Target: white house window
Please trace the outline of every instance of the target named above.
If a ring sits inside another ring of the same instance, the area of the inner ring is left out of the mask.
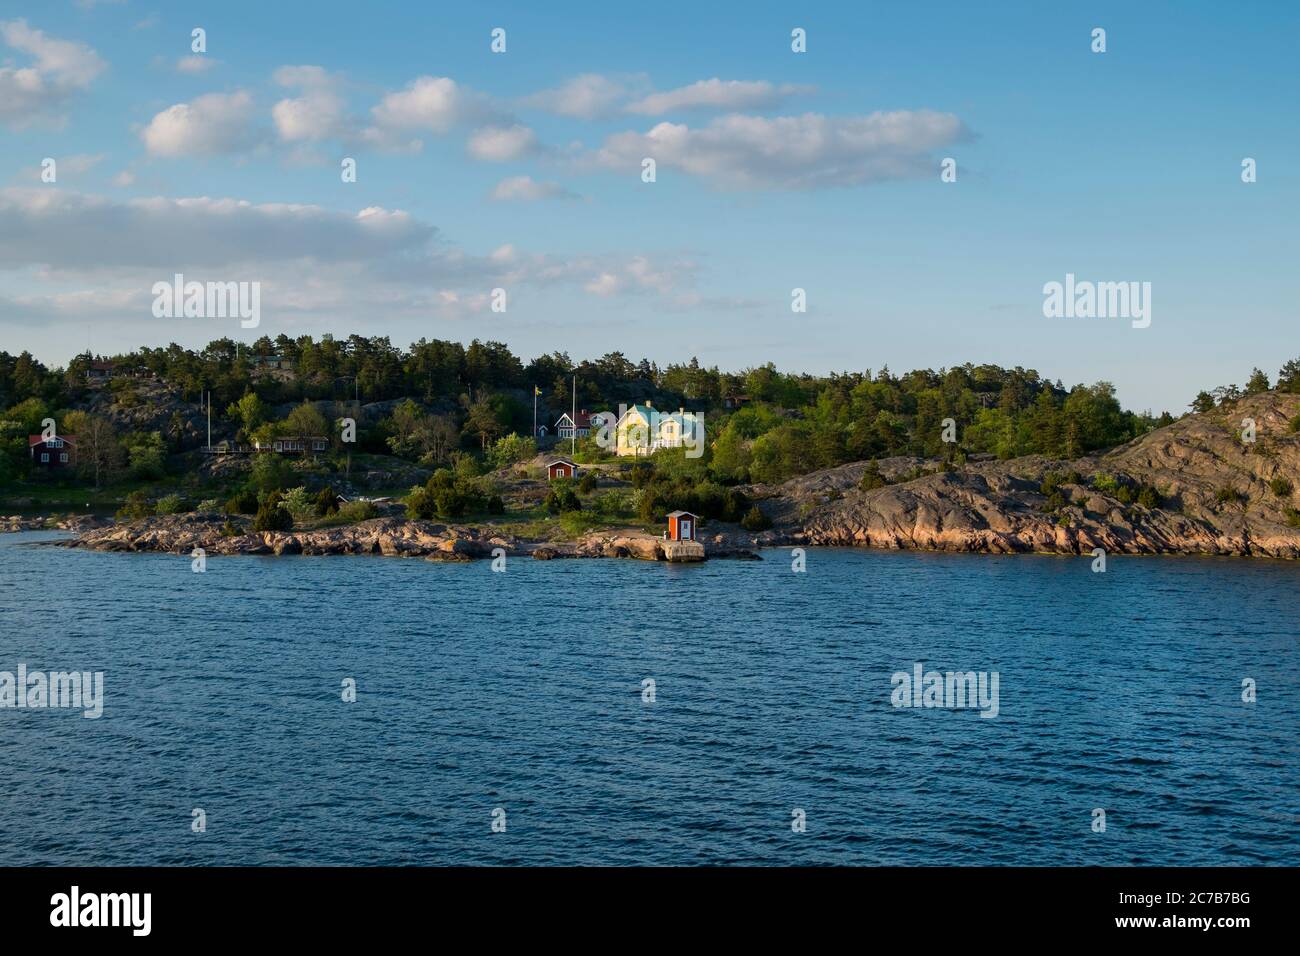
[[[53,438],[46,441],[46,446],[50,448],[60,448],[64,445],[62,439],[57,438]]]
[[[41,453],[41,463],[48,463],[50,459],[48,453]]]
[[[64,453],[60,453],[59,459],[61,463],[66,463],[68,460],[68,455],[65,451]]]

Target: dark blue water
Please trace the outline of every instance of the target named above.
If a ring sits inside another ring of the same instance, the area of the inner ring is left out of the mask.
[[[1300,864],[1300,565],[1252,560],[1111,558],[1107,574],[1091,574],[1089,559],[809,550],[806,574],[792,574],[788,552],[767,552],[767,561],[678,566],[627,561],[513,561],[502,575],[485,562],[455,565],[386,558],[213,558],[201,575],[183,557],[92,553],[28,544],[49,534],[0,535],[0,669],[104,670],[107,704],[98,721],[71,711],[0,709],[0,864]],[[998,671],[1000,715],[984,720],[973,710],[893,708],[890,675],[919,661],[936,670]],[[206,811],[207,832],[191,833],[192,809]],[[342,702],[341,681],[356,679],[358,701]],[[1257,681],[1258,701],[1241,701],[1244,677]],[[642,679],[656,680],[656,702],[642,703]],[[1106,809],[1106,832],[1092,832],[1093,808]],[[793,809],[806,811],[806,833],[791,831]],[[493,809],[505,809],[506,832],[492,833]]]

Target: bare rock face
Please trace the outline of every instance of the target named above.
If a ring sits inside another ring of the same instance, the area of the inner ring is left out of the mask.
[[[1191,416],[1102,455],[1064,463],[1033,456],[1005,462],[981,462],[868,491],[856,488],[866,463],[858,463],[795,479],[780,486],[753,489],[776,524],[777,537],[809,544],[931,549],[948,551],[1086,553],[1100,547],[1111,553],[1232,554],[1300,558],[1300,518],[1293,489],[1300,488],[1300,437],[1288,425],[1300,412],[1300,395],[1264,393],[1240,400],[1232,408]],[[1093,488],[1077,482],[1060,484],[1054,501],[1043,492],[1042,481],[1050,471],[1060,476],[1075,472]],[[1133,501],[1133,489],[1148,485],[1159,493],[1153,507]],[[1128,492],[1095,488],[1098,476],[1115,478]],[[1254,442],[1243,441],[1244,419],[1254,421]]]
[[[373,519],[353,525],[292,532],[252,532],[246,519],[196,514],[192,515],[147,518],[134,522],[88,531],[67,544],[100,550],[190,553],[195,547],[217,555],[243,554],[310,555],[375,554],[465,560],[491,556],[493,549],[500,546],[509,554],[524,554],[524,547],[512,536],[488,535],[476,529],[454,527],[423,521],[388,518]],[[227,534],[227,519],[236,534]]]

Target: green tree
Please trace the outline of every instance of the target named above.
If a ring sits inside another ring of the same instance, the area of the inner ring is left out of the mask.
[[[304,438],[317,437],[329,437],[329,426],[325,417],[316,406],[306,401],[292,410],[286,418],[284,426],[288,435],[300,436]],[[305,446],[307,455],[313,455],[311,443],[307,442]]]
[[[259,426],[269,419],[269,411],[266,405],[254,391],[248,391],[236,402],[229,404],[226,413],[227,417],[235,420],[238,424],[237,438],[241,440],[248,440]]]

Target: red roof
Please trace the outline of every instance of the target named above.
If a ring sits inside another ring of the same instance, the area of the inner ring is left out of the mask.
[[[574,423],[577,428],[586,428],[590,426],[590,414],[584,409],[576,413],[576,417],[571,415],[567,412],[562,414],[561,418],[570,418]]]
[[[43,435],[29,435],[29,448],[45,443],[47,440]],[[76,445],[76,436],[66,435],[55,435],[54,438],[60,439],[66,443]]]

